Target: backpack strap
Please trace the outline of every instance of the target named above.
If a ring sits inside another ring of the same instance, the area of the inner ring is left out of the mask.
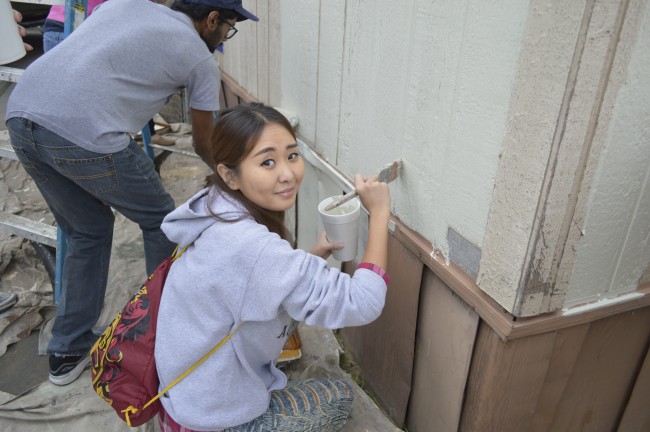
[[[179,246],[177,245],[174,250],[172,254],[172,262],[176,261],[189,247],[191,244],[191,243],[186,246],[179,252]]]

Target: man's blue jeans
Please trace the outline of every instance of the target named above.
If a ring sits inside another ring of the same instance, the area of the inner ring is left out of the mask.
[[[64,139],[45,128],[24,118],[11,118],[7,123],[12,145],[24,168],[34,180],[63,232],[69,237],[62,275],[62,290],[48,349],[51,354],[77,355],[87,352],[97,338],[91,330],[99,318],[102,309],[107,282],[113,232],[114,217],[111,207],[139,225],[143,234],[147,275],[151,273],[161,261],[172,253],[175,245],[168,240],[160,228],[163,218],[175,208],[174,200],[164,189],[152,161],[132,139],[126,149],[116,153],[102,154],[88,151]]]

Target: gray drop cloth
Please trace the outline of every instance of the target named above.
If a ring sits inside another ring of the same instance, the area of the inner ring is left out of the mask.
[[[86,370],[78,380],[68,386],[58,387],[46,381],[17,396],[0,390],[0,431],[33,431],[37,430],[66,431],[159,431],[157,420],[138,428],[131,429],[116,416],[111,408],[95,395],[90,384],[90,371]],[[0,356],[5,354],[8,346],[27,337],[31,331],[41,329],[38,352],[44,356],[54,311],[52,287],[44,267],[28,242],[0,230],[0,291],[18,293],[18,303],[10,310],[0,315]],[[106,325],[145,279],[142,238],[139,228],[120,214],[116,214],[113,248],[105,305],[98,326]],[[351,379],[338,365],[340,347],[331,331],[303,326],[300,330],[303,346],[303,358],[286,365],[286,372],[291,379],[319,376],[333,376]],[[5,211],[53,224],[53,219],[39,193],[18,162],[0,158],[0,208]],[[179,205],[201,187],[209,169],[197,159],[172,153],[163,164],[160,172],[164,185]],[[353,383],[356,397],[351,418],[345,430],[349,432],[364,431],[398,431],[359,387]],[[191,138],[187,135],[188,127],[176,127],[172,131],[174,138],[179,138],[176,147],[191,151]]]

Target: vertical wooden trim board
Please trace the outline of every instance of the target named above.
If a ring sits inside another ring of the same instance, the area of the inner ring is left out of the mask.
[[[396,425],[400,428],[404,424],[409,397],[411,393],[412,371],[413,367],[419,296],[423,265],[414,255],[400,244],[394,237],[389,236],[388,270],[391,279],[383,312],[377,320],[365,326],[342,329],[341,333],[353,358],[363,366],[365,382],[375,395]],[[345,268],[350,274],[357,267],[351,262],[346,264]]]
[[[460,426],[460,431],[497,431],[502,432],[523,430],[535,408],[537,399],[547,370],[555,337],[553,333],[538,335],[513,341],[503,342],[489,326],[481,321],[467,384],[466,399]]]
[[[408,411],[406,425],[409,432],[457,432],[460,419],[466,382],[470,366],[478,324],[480,320],[478,315],[437,277],[429,269],[425,268],[420,295],[412,389]]]
[[[650,351],[646,344],[646,353],[644,362],[639,373],[633,390],[617,432],[621,432],[650,431],[650,415],[648,415],[648,407],[650,399]]]
[[[553,351],[550,356],[548,368],[545,377],[545,382],[540,390],[535,410],[531,414],[530,425],[532,430],[539,431],[549,430],[555,413],[559,408],[563,395],[566,390],[585,339],[589,331],[589,325],[581,325],[558,331],[555,337]]]

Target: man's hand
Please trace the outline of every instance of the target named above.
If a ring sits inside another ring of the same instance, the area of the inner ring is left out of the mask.
[[[15,18],[16,23],[18,23],[22,22],[22,16],[19,11],[13,10],[14,20]],[[24,27],[23,27],[19,25],[18,27],[19,29],[19,33],[22,38],[26,37],[27,33]],[[30,45],[26,43],[24,43],[25,50],[28,51],[32,51],[33,47]]]

